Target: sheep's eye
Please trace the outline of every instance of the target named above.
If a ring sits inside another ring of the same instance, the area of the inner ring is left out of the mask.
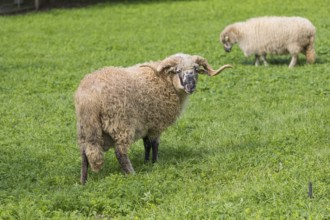
[[[176,69],[176,73],[178,73],[178,75],[181,71],[181,69]]]
[[[198,72],[199,70],[199,66],[194,66],[193,68],[195,72]]]

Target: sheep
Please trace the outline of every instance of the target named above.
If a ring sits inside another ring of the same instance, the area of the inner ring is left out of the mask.
[[[149,161],[152,149],[152,162],[157,162],[158,146],[161,133],[168,127],[173,124],[183,111],[189,95],[195,91],[197,81],[199,73],[214,76],[218,74],[226,68],[232,68],[229,63],[214,71],[205,58],[197,55],[175,54],[160,61],[143,63],[128,67],[106,67],[85,76],[76,91],[74,97],[77,121],[77,130],[82,160],[81,165],[81,183],[85,184],[87,180],[88,163],[91,167],[92,171],[97,172],[101,169],[104,161],[104,152],[114,147],[115,154],[123,172],[127,174],[133,174],[134,170],[128,155],[128,149],[137,139],[143,139],[145,154],[145,162]]]
[[[290,68],[295,66],[298,58],[298,54],[301,53],[305,54],[307,63],[311,64],[315,62],[315,55],[314,44],[316,29],[308,19],[300,17],[278,17],[275,16],[271,17],[259,17],[250,19],[244,22],[238,22],[227,26],[220,34],[220,43],[222,43],[226,52],[230,52],[233,44],[237,43],[246,56],[255,55],[255,66],[259,65],[260,56],[265,66],[267,66],[266,55],[269,54],[276,54],[280,55],[289,53],[292,58],[289,66]]]

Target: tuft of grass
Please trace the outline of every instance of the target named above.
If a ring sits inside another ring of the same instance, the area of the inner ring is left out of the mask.
[[[140,1],[110,2],[77,9],[60,9],[14,16],[0,17],[0,143],[0,219],[205,219],[330,219],[330,147],[330,118],[329,31],[328,6],[326,1],[309,2],[304,0],[275,2],[269,0],[248,2],[208,0],[204,1]],[[179,120],[163,134],[160,145],[159,160],[157,164],[143,164],[143,142],[139,141],[132,146],[130,157],[137,173],[133,176],[123,176],[112,150],[107,153],[105,167],[97,174],[90,172],[87,186],[79,185],[80,165],[80,156],[76,140],[75,115],[73,101],[73,94],[83,76],[88,73],[104,66],[127,66],[146,61],[160,59],[178,52],[203,55],[215,68],[226,63],[234,64],[234,69],[224,71],[221,75],[213,78],[201,75],[197,91],[191,97],[185,112]],[[295,15],[309,18],[317,28],[316,52],[317,60],[315,65],[306,65],[304,56],[300,57],[298,66],[288,70],[289,56],[269,57],[271,65],[267,68],[253,66],[253,57],[245,58],[237,46],[227,55],[218,41],[220,31],[230,23],[262,15]],[[308,183],[312,181],[313,193],[312,199],[308,195]]]

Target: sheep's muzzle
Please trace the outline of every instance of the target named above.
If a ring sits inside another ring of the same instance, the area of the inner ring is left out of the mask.
[[[186,93],[191,94],[195,91],[196,85],[196,81],[195,81],[191,79],[189,79],[184,85],[184,89]]]
[[[180,81],[182,86],[183,86],[186,93],[191,94],[195,91],[197,81],[198,77],[198,73],[193,71],[188,71],[181,74],[179,74]]]
[[[231,46],[227,47],[229,46],[224,46],[224,50],[227,52],[230,52],[231,50]]]

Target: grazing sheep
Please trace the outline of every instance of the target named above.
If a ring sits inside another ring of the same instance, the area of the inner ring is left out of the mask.
[[[145,150],[145,161],[149,161],[149,155],[152,148],[152,161],[156,162],[160,135],[168,127],[173,124],[182,112],[189,95],[193,93],[197,84],[198,73],[214,76],[231,65],[226,65],[214,71],[205,58],[196,55],[176,54],[161,61],[145,63],[126,68],[120,67],[107,67],[87,75],[81,82],[75,94],[75,104],[77,120],[78,140],[80,146],[82,158],[81,177],[81,183],[85,184],[87,177],[88,162],[95,173],[101,169],[104,159],[104,154],[110,147],[114,147],[116,156],[124,173],[135,173],[128,156],[128,148],[138,139],[143,139]]]
[[[316,30],[312,23],[305,18],[297,17],[260,17],[250,19],[244,22],[238,22],[227,26],[220,35],[220,41],[224,46],[225,52],[230,52],[233,44],[237,43],[246,56],[255,55],[255,65],[258,67],[260,56],[265,66],[267,66],[266,57],[267,54],[290,54],[292,57],[289,67],[294,67],[297,61],[299,52],[305,54],[307,63],[315,63],[315,56],[314,43]]]

